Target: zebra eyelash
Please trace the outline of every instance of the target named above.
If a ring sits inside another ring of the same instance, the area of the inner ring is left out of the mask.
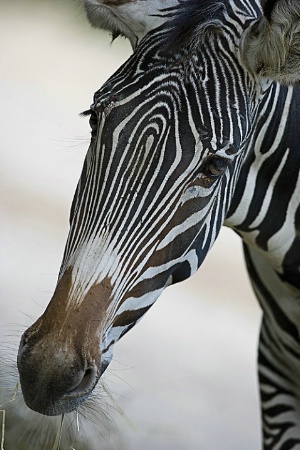
[[[91,109],[84,111],[81,114],[80,112],[80,116],[85,117],[91,116],[90,117],[89,122],[92,132],[92,136],[94,136],[97,130],[98,122],[98,120],[97,115],[95,111]]]
[[[88,109],[90,110],[86,110],[80,113],[80,116],[85,117],[86,117],[92,114],[93,110],[92,112],[92,109]]]

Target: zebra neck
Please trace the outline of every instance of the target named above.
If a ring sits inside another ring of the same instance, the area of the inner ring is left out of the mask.
[[[247,151],[247,156],[244,161],[225,224],[239,233],[245,242],[256,247],[264,254],[275,270],[282,274],[285,254],[296,244],[297,236],[297,212],[300,193],[300,182],[299,177],[300,155],[298,149],[297,133],[299,125],[300,95],[300,88],[283,87],[275,83],[271,87],[268,94],[259,107],[256,126],[250,140]]]

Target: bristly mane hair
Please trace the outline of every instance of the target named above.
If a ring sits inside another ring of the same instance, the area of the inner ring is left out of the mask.
[[[168,52],[174,52],[182,48],[188,48],[192,50],[198,47],[208,38],[213,34],[221,30],[224,17],[225,6],[223,2],[216,0],[180,0],[178,7],[173,19],[170,20],[167,25],[169,32],[166,42],[166,48]]]

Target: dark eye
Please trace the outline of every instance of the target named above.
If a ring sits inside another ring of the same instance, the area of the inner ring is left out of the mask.
[[[90,117],[89,122],[92,132],[92,136],[94,136],[95,135],[97,131],[97,127],[98,121],[97,115],[94,110],[93,112],[91,109],[91,113]]]
[[[81,113],[80,115],[84,117],[89,116],[90,116],[89,123],[90,124],[92,137],[95,137],[97,130],[98,119],[96,113],[92,108]]]
[[[202,173],[207,176],[214,179],[219,177],[219,176],[223,174],[228,166],[229,162],[227,159],[215,156],[210,156],[204,163],[202,167]]]

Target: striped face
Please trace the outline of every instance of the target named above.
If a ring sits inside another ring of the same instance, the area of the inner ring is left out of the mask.
[[[45,313],[24,335],[20,348],[18,363],[24,397],[30,407],[44,414],[55,415],[77,408],[91,391],[111,360],[113,344],[136,323],[169,284],[185,279],[197,270],[217,236],[230,204],[245,151],[256,99],[255,87],[238,62],[238,49],[221,37],[203,49],[187,65],[183,53],[168,59],[162,51],[163,28],[147,36],[134,54],[96,94],[91,109],[92,139],[72,206],[69,235],[56,291]]]
[[[217,236],[227,211],[238,175],[240,162],[248,135],[250,111],[239,100],[242,96],[241,85],[237,86],[225,61],[209,64],[216,49],[207,50],[186,75],[181,67],[167,67],[153,36],[96,94],[91,110],[92,141],[73,203],[71,215],[71,228],[60,276],[72,269],[72,289],[69,302],[76,298],[79,305],[94,286],[103,282],[109,286],[111,301],[103,319],[102,361],[110,361],[112,346],[148,309],[167,285],[185,279],[197,270]],[[224,85],[218,81],[220,69],[224,78]],[[198,82],[200,70],[202,81]]]

